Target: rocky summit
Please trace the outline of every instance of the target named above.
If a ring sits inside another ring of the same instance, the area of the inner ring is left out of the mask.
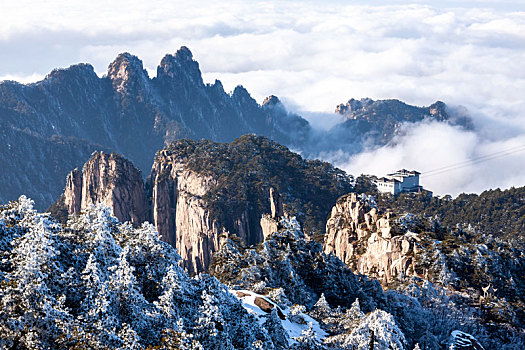
[[[10,151],[0,154],[0,164],[2,168],[0,198],[2,202],[16,198],[22,194],[30,195],[42,209],[57,199],[63,187],[63,182],[56,180],[64,177],[70,169],[81,166],[93,151],[112,151],[126,156],[144,172],[149,172],[155,152],[167,143],[181,138],[206,139],[225,142],[248,133],[263,135],[290,145],[294,142],[289,135],[290,127],[309,129],[309,124],[305,120],[280,108],[260,106],[241,85],[231,93],[225,92],[219,80],[210,85],[203,82],[199,66],[188,48],[182,47],[174,54],[168,54],[162,60],[153,79],[149,77],[140,59],[129,53],[121,54],[109,65],[107,75],[99,78],[90,64],[78,64],[65,69],[55,69],[41,82],[24,85],[11,81],[0,82],[0,142]]]
[[[59,200],[58,206],[65,209],[66,214],[78,214],[92,205],[102,203],[113,209],[113,215],[123,222],[128,221],[137,226],[148,219],[148,209],[145,198],[144,188],[141,171],[134,166],[131,162],[116,154],[109,154],[96,151],[80,170],[76,168],[69,173],[66,179],[66,185],[64,193]]]
[[[333,139],[341,140],[339,148],[355,152],[360,151],[367,145],[382,146],[394,141],[395,136],[401,135],[407,130],[402,127],[424,122],[438,122],[453,125],[468,130],[473,129],[473,124],[468,113],[462,110],[451,110],[443,101],[437,101],[429,106],[421,107],[409,105],[396,99],[380,100],[373,100],[369,98],[365,98],[358,100],[352,98],[347,103],[338,105],[334,112],[345,119],[328,132]],[[344,138],[344,135],[353,135],[352,138]]]

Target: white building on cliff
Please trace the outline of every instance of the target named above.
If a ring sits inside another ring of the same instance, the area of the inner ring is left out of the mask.
[[[419,177],[420,173],[416,171],[410,171],[405,169],[401,169],[384,177],[377,179],[376,183],[378,191],[384,193],[390,193],[394,195],[403,192],[423,192],[423,187],[419,185]]]

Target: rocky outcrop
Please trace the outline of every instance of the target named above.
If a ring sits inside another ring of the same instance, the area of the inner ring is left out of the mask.
[[[484,348],[477,339],[473,336],[467,333],[457,330],[453,330],[447,344],[449,349],[458,350],[484,350]]]
[[[212,197],[211,193],[219,185],[217,179],[211,175],[205,175],[189,168],[186,159],[165,149],[158,152],[146,187],[151,190],[151,200],[152,218],[163,240],[176,247],[183,260],[184,267],[192,274],[206,271],[210,265],[213,253],[219,249],[219,235],[226,229],[237,236],[246,244],[254,244],[263,240],[263,231],[274,232],[279,228],[278,219],[284,214],[281,196],[270,187],[269,202],[272,215],[268,217],[269,228],[262,227],[256,230],[257,225],[253,222],[262,216],[254,217],[246,209],[229,213],[229,217],[221,219],[211,206]],[[261,226],[266,217],[262,217]]]
[[[247,135],[230,144],[185,140],[174,142],[157,152],[150,176],[144,186],[139,171],[131,163],[120,156],[98,152],[84,165],[82,171],[74,170],[68,175],[65,192],[56,205],[53,215],[67,220],[67,214],[77,213],[92,204],[103,203],[109,206],[117,218],[137,225],[146,220],[152,221],[164,241],[175,247],[182,258],[184,267],[192,274],[207,271],[213,254],[219,247],[219,236],[225,231],[238,237],[247,245],[253,245],[262,241],[265,236],[279,230],[279,222],[287,210],[297,213],[304,208],[312,208],[309,213],[303,215],[305,226],[313,230],[324,225],[323,221],[331,206],[329,202],[351,189],[351,182],[340,170],[323,163],[305,161],[285,148],[262,137]],[[274,189],[282,188],[287,189],[286,198]],[[319,183],[330,183],[334,186],[321,187]]]
[[[270,215],[263,215],[261,218],[260,223],[264,239],[265,239],[273,233],[278,231],[280,227],[279,222],[279,221],[274,218]]]
[[[148,209],[145,198],[143,182],[141,172],[129,161],[119,155],[97,152],[90,159],[83,167],[81,171],[77,169],[70,172],[67,177],[63,200],[68,212],[75,214],[93,204],[104,203],[112,209],[114,215],[122,222],[129,221],[136,226],[142,223],[148,218]]]
[[[68,213],[72,213],[76,214],[80,212],[82,208],[82,187],[83,183],[82,178],[83,178],[82,173],[77,167],[67,175],[66,180],[66,185],[64,193],[64,203],[66,207]]]
[[[419,238],[416,234],[409,232],[404,233],[399,231],[394,223],[394,219],[390,213],[381,213],[371,198],[365,196],[359,197],[354,193],[341,197],[333,208],[329,219],[327,223],[324,249],[326,253],[332,253],[356,271],[378,279],[384,284],[388,284],[400,275],[408,276],[414,274],[414,256],[420,248],[418,244]]]
[[[147,188],[151,202],[147,202],[141,172],[128,161],[119,155],[96,152],[81,170],[75,169],[66,178],[66,188],[61,200],[68,213],[75,214],[93,204],[103,203],[110,207],[114,215],[121,221],[129,221],[138,226],[146,220],[152,220],[163,240],[176,248],[183,261],[183,265],[191,274],[206,271],[211,261],[211,256],[219,247],[219,237],[224,225],[218,222],[208,208],[208,202],[203,198],[217,183],[212,177],[201,175],[184,167],[184,159],[174,158],[164,151],[160,151],[154,164],[147,184]],[[235,221],[238,226],[237,234],[247,242],[250,232],[246,228],[246,217],[242,215]]]
[[[269,197],[271,214],[266,214],[261,217],[260,222],[262,233],[265,240],[268,236],[282,228],[279,221],[285,214],[284,213],[282,199],[281,195],[271,187],[269,191]]]
[[[191,273],[198,273],[206,270],[211,262],[211,255],[219,248],[219,237],[221,226],[207,208],[207,204],[203,197],[217,182],[211,177],[201,175],[185,168],[182,160],[171,157],[167,152],[161,151],[158,155],[156,161],[153,166],[148,185],[152,190],[152,206],[153,222],[156,226],[163,240],[176,247],[183,260],[184,267]]]

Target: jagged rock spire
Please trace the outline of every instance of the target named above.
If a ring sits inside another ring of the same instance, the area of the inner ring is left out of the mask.
[[[139,91],[143,90],[149,82],[149,77],[147,71],[144,69],[142,60],[131,54],[126,52],[118,55],[116,59],[108,66],[108,78],[111,80],[114,87],[118,92],[123,93],[136,90]]]
[[[273,187],[270,187],[270,200],[271,214],[272,218],[277,219],[283,216],[284,215],[282,199],[280,194],[276,191],[275,191]]]
[[[198,62],[194,60],[191,51],[186,46],[182,46],[174,55],[169,54],[165,55],[157,69],[157,77],[161,82],[177,80],[179,81],[186,79],[200,86],[204,85]]]

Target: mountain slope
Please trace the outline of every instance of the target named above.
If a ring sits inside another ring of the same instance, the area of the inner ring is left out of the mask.
[[[486,191],[480,196],[461,196],[454,200],[446,199],[441,212],[433,212],[433,207],[429,205],[425,210],[414,210],[417,205],[432,203],[439,208],[440,200],[418,195],[408,194],[394,198],[390,196],[378,196],[377,204],[371,197],[352,194],[341,197],[334,208],[328,221],[324,245],[325,252],[334,254],[346,263],[352,270],[377,279],[387,288],[399,290],[413,290],[414,286],[426,280],[447,290],[447,295],[457,298],[457,305],[470,305],[475,307],[476,316],[491,334],[505,337],[503,329],[519,329],[525,320],[525,311],[523,300],[525,289],[525,279],[522,272],[525,266],[525,241],[522,235],[511,234],[512,226],[503,226],[492,235],[491,229],[500,222],[506,222],[505,217],[500,217],[501,212],[493,209],[498,205],[489,206],[491,196],[501,199],[501,191]],[[514,217],[524,210],[522,206],[511,204],[523,189],[507,190],[506,201],[498,204],[505,205],[507,217]],[[463,210],[480,211],[476,206],[480,201],[488,205],[481,216],[484,220],[480,223],[465,221],[477,215],[464,216]],[[501,234],[504,230],[509,230],[509,234]]]
[[[0,177],[4,185],[0,190],[0,201],[17,198],[21,194],[27,194],[36,200],[37,208],[45,208],[58,198],[67,169],[81,166],[93,151],[112,151],[126,156],[146,175],[150,170],[155,152],[167,143],[184,138],[229,142],[244,134],[262,135],[299,151],[306,157],[313,158],[338,152],[355,153],[367,147],[378,147],[392,141],[404,125],[430,120],[471,128],[468,117],[456,117],[441,101],[427,107],[411,106],[396,100],[351,100],[345,105],[338,106],[337,113],[344,115],[346,120],[328,131],[313,130],[308,121],[286,109],[276,96],[269,96],[260,106],[242,86],[237,86],[232,93],[226,93],[220,81],[216,80],[213,84],[205,84],[198,64],[188,48],[182,47],[174,54],[168,54],[160,61],[155,77],[150,78],[140,59],[128,53],[119,54],[109,66],[107,75],[98,77],[91,65],[82,63],[63,69],[54,69],[43,81],[25,85],[10,81],[0,82],[0,143],[8,148],[0,154],[0,164],[7,164],[6,170]],[[17,163],[23,168],[24,179],[17,179]],[[65,165],[55,165],[56,159],[66,159]],[[26,166],[27,158],[31,159],[31,166]],[[69,142],[57,142],[57,137]]]
[[[9,145],[14,152],[1,152],[0,163],[21,163],[26,160],[22,155],[36,155],[39,144],[34,139],[48,140],[56,135],[68,138],[83,146],[82,150],[71,150],[70,146],[54,143],[54,153],[57,158],[72,159],[69,168],[79,166],[87,160],[87,155],[96,150],[111,150],[126,155],[144,172],[149,172],[155,152],[169,142],[183,137],[197,139],[205,138],[225,142],[247,133],[265,135],[280,141],[290,143],[290,127],[300,126],[306,130],[310,127],[307,122],[295,115],[260,106],[243,87],[239,86],[231,94],[227,94],[218,80],[213,84],[204,84],[198,64],[185,46],[174,55],[166,55],[161,61],[155,78],[150,79],[140,59],[128,53],[121,54],[108,66],[108,75],[99,78],[90,64],[78,64],[65,69],[54,70],[41,82],[25,85],[9,81],[0,82],[0,121],[5,131],[0,135],[2,144]],[[4,184],[10,191],[0,190],[1,201],[15,198],[22,193],[29,194],[38,200],[38,207],[48,206],[59,194],[62,180],[66,174],[62,167],[57,168],[57,176],[48,176],[42,185],[38,180],[41,169],[45,169],[53,159],[44,151],[42,156],[33,157],[32,168],[25,172],[29,183],[20,183],[13,178],[11,171],[5,175]]]
[[[129,220],[136,226],[147,220],[155,224],[164,241],[176,247],[183,259],[184,267],[192,273],[206,271],[211,261],[211,255],[219,247],[219,236],[224,230],[237,235],[248,244],[255,244],[263,240],[262,216],[276,211],[276,202],[280,202],[279,213],[295,213],[304,224],[307,234],[321,236],[324,229],[324,221],[333,203],[341,195],[352,189],[352,178],[342,171],[325,162],[304,159],[287,148],[261,136],[245,135],[229,143],[218,143],[205,140],[198,141],[182,140],[174,142],[157,152],[152,169],[144,188],[139,170],[123,157],[115,154],[95,153],[81,169],[74,170],[68,175],[64,194],[51,210],[54,217],[65,218],[69,214],[79,213],[93,203],[104,203],[110,206],[114,214],[121,220]]]
[[[227,289],[215,279],[205,275],[191,279],[178,265],[179,257],[171,246],[161,241],[153,226],[148,224],[135,229],[128,224],[122,224],[109,215],[109,210],[102,206],[92,206],[70,221],[66,227],[62,227],[47,216],[36,212],[27,198],[22,198],[0,208],[0,347],[4,349],[157,349],[252,349],[257,348],[273,349],[279,340],[269,334]]]

